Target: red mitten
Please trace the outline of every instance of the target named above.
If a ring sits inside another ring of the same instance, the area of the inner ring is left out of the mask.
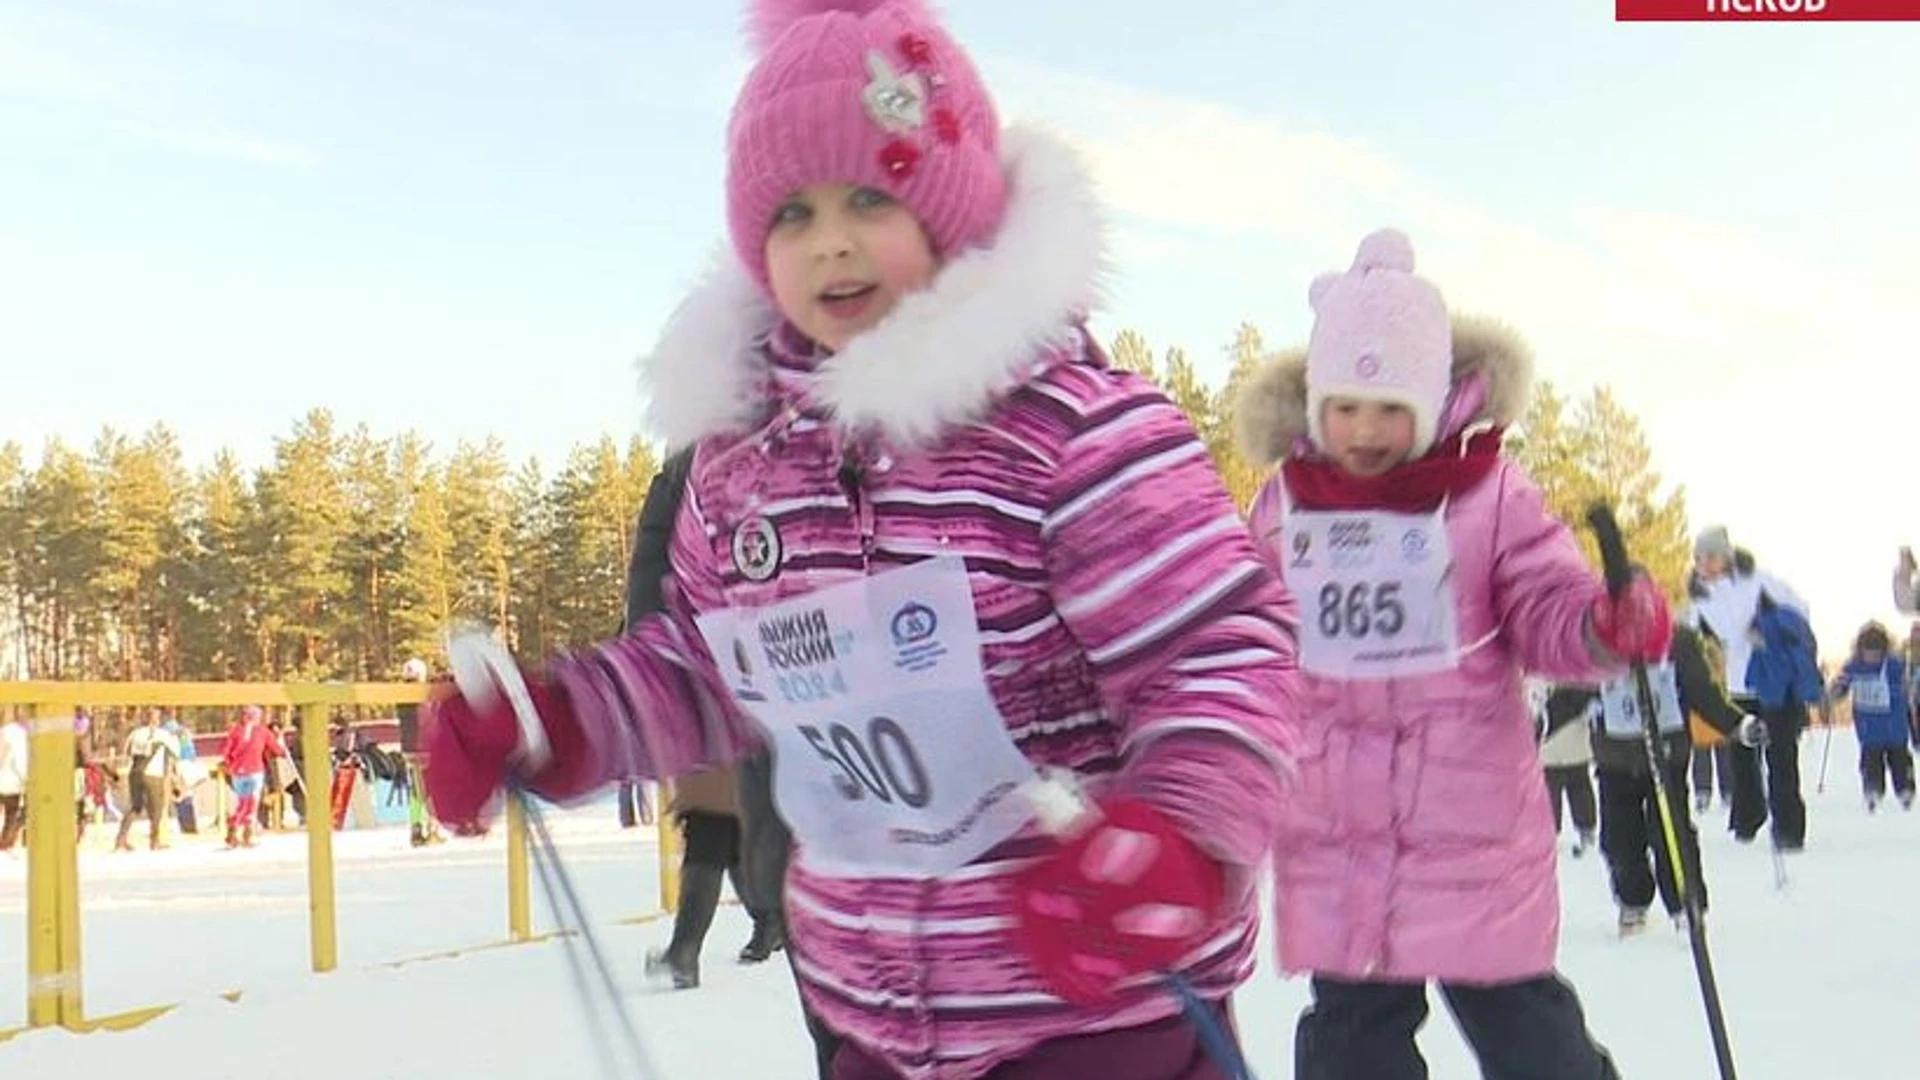
[[[449,651],[456,680],[436,692],[423,711],[424,786],[434,817],[459,833],[485,829],[494,800],[515,768],[530,777],[551,758],[547,730],[554,725],[572,723],[566,697],[513,661],[506,651],[490,640],[467,638],[451,642]]]
[[[1670,607],[1657,585],[1645,573],[1637,573],[1630,582],[1617,596],[1607,595],[1597,600],[1590,611],[1590,623],[1595,639],[1615,657],[1623,661],[1653,664],[1666,660],[1671,645],[1673,631]]]
[[[1162,813],[1142,801],[1116,800],[1102,804],[1087,822],[1065,837],[1061,849],[1020,873],[1015,880],[1015,936],[1020,947],[1058,996],[1081,1004],[1098,1004],[1112,999],[1122,981],[1169,968],[1218,928],[1225,892],[1225,870],[1178,831]]]

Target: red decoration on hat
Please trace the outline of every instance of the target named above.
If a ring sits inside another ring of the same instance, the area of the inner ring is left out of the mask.
[[[961,125],[958,115],[949,108],[943,106],[935,109],[930,117],[936,135],[941,142],[948,144],[958,143],[961,136]]]
[[[895,138],[884,145],[879,152],[879,161],[888,174],[898,179],[905,179],[911,175],[921,156],[921,152],[914,146],[903,139]]]
[[[910,65],[917,66],[929,64],[932,59],[932,51],[930,43],[920,35],[909,33],[901,36],[898,42],[899,49]]]

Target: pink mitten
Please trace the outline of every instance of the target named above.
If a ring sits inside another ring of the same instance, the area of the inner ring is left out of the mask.
[[[1671,610],[1658,586],[1645,573],[1638,573],[1618,596],[1603,596],[1595,602],[1590,612],[1590,624],[1594,637],[1615,657],[1623,661],[1653,664],[1666,660],[1673,634]]]
[[[1014,881],[1017,943],[1058,996],[1081,1004],[1098,1004],[1112,999],[1122,981],[1169,968],[1216,929],[1224,900],[1225,874],[1221,866],[1192,843],[1152,806],[1131,799],[1103,803],[1088,821],[1064,838],[1061,849],[1020,873]]]
[[[517,769],[529,779],[552,762],[556,748],[549,738],[558,735],[567,744],[578,727],[565,697],[539,676],[517,664],[495,644],[467,639],[454,642],[450,649],[456,680],[436,692],[423,710],[424,784],[434,817],[459,833],[485,829],[495,797],[505,785],[509,771]]]

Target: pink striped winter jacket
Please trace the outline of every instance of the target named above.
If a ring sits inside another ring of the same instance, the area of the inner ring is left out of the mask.
[[[1547,514],[1541,493],[1516,464],[1503,459],[1475,487],[1450,499],[1444,516],[1453,559],[1450,577],[1463,656],[1452,672],[1390,679],[1337,679],[1301,671],[1303,733],[1297,750],[1298,790],[1283,805],[1281,837],[1275,852],[1276,931],[1282,969],[1354,979],[1496,983],[1539,976],[1553,969],[1559,926],[1556,855],[1534,728],[1521,683],[1523,669],[1560,681],[1595,684],[1617,673],[1591,659],[1584,633],[1585,613],[1604,589],[1566,526]],[[1531,361],[1520,341],[1497,325],[1463,320],[1454,326],[1454,393],[1440,439],[1480,423],[1511,424],[1525,408]],[[1298,449],[1307,432],[1304,356],[1282,356],[1249,382],[1235,417],[1247,458],[1272,465]],[[1283,474],[1277,472],[1256,498],[1252,529],[1278,572],[1288,563]]]
[[[981,657],[991,695],[1019,750],[1034,762],[1074,769],[1098,788],[1132,792],[1155,803],[1235,873],[1237,915],[1184,965],[1204,995],[1221,999],[1250,974],[1256,923],[1252,873],[1270,850],[1292,751],[1294,680],[1291,610],[1184,417],[1144,378],[1109,368],[1079,324],[1094,298],[1102,234],[1085,175],[1066,147],[1017,130],[1005,142],[1013,198],[994,246],[949,261],[932,285],[831,359],[815,359],[780,330],[754,287],[729,263],[682,305],[648,365],[652,423],[671,445],[698,444],[688,491],[674,534],[667,608],[624,638],[555,663],[598,757],[552,794],[565,798],[622,776],[670,777],[738,756],[759,737],[730,699],[694,618],[729,606],[753,608],[940,554],[963,556],[982,636]],[[1050,1038],[1149,1022],[1178,1011],[1165,991],[1141,987],[1107,1008],[1078,1008],[1049,995],[1009,938],[1009,875],[1048,847],[1031,827],[957,872],[935,880],[832,878],[809,866],[805,845],[798,846],[786,891],[793,951],[806,996],[826,1022],[912,1078],[972,1078]],[[773,525],[756,550],[742,555],[743,527],[759,518]],[[743,571],[771,548],[778,570],[764,582]]]

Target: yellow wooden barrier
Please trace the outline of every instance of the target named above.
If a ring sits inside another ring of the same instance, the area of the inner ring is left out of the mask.
[[[660,896],[662,910],[670,914],[678,911],[680,872],[683,842],[681,835],[669,812],[671,787],[669,783],[656,784],[656,830],[658,839]]]
[[[516,798],[507,798],[506,803],[507,850],[508,868],[508,929],[511,940],[523,942],[532,938],[528,876],[527,826],[523,804]]]
[[[28,1019],[30,1027],[61,1026],[80,1031],[113,1025],[108,1021],[87,1021],[82,1012],[81,926],[73,786],[75,753],[74,712],[78,706],[237,707],[250,704],[299,708],[303,784],[306,792],[311,966],[315,972],[335,971],[338,961],[337,923],[330,801],[332,775],[327,716],[331,707],[392,705],[423,702],[428,688],[420,683],[179,683],[0,681],[0,706],[27,706],[33,713],[28,797]],[[508,814],[508,925],[512,941],[532,941],[525,820],[515,806]],[[123,1015],[131,1025],[164,1013],[171,1006],[158,1006]]]
[[[317,973],[331,972],[337,967],[337,925],[331,811],[332,766],[327,727],[327,705],[315,702],[301,705],[299,731],[302,749],[301,781],[305,796],[304,828],[307,835],[310,923],[310,955],[312,970]]]
[[[28,791],[28,1020],[35,1027],[75,1022],[81,1014],[81,981],[73,795],[74,727],[71,718],[63,717],[51,705],[34,708],[30,737]]]

